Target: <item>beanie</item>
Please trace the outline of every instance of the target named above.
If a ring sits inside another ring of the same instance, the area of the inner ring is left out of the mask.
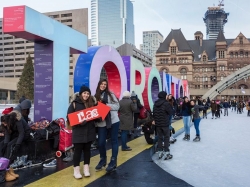
[[[90,93],[91,96],[91,92],[90,89],[86,86],[82,85],[84,86],[81,86],[79,93],[80,96],[83,92],[85,92],[86,91]]]
[[[30,100],[26,99],[22,101],[19,105],[23,111],[25,109],[30,109],[32,105]]]
[[[132,97],[136,97],[137,96],[135,92],[133,90],[131,96]]]
[[[4,115],[9,114],[12,110],[13,112],[13,107],[9,107],[11,108],[5,108],[2,113]]]
[[[129,91],[125,91],[124,93],[123,91],[123,97],[130,97],[130,95],[131,95]]]
[[[167,93],[165,91],[161,91],[160,93],[159,91],[158,98],[162,99],[166,99]]]

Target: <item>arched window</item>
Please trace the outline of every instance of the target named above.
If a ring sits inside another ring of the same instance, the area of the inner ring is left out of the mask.
[[[206,62],[207,60],[207,59],[206,55],[203,55],[203,62]]]
[[[180,71],[181,75],[181,79],[182,79],[186,80],[187,78],[187,70],[184,68],[183,67]]]
[[[221,82],[224,78],[224,75],[221,75]]]
[[[230,52],[230,58],[233,58],[233,52]]]
[[[240,51],[240,56],[242,59],[244,55],[243,51]]]
[[[165,67],[164,69],[161,70],[166,73],[167,75],[168,71]]]
[[[238,52],[235,53],[235,58],[238,58]]]
[[[242,85],[239,85],[238,89],[248,89],[248,86],[244,84],[240,84]]]

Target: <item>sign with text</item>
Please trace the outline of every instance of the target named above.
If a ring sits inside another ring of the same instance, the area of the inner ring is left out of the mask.
[[[5,7],[3,10],[3,30],[4,34],[5,32],[9,32],[24,31],[25,29],[25,6],[16,6],[12,7]]]
[[[39,43],[35,43],[35,62],[34,66],[35,72],[34,78],[35,84],[34,93],[35,91],[34,97],[35,95],[34,104],[35,108],[34,113],[34,120],[38,122],[41,118],[45,118],[49,120],[52,120],[52,114],[53,92],[53,42],[47,42]]]
[[[71,126],[74,126],[83,123],[85,121],[90,121],[98,118],[102,118],[102,120],[104,120],[110,110],[110,107],[106,105],[101,103],[102,102],[98,102],[98,105],[94,107],[88,108],[84,110],[83,110],[68,114],[69,121]]]

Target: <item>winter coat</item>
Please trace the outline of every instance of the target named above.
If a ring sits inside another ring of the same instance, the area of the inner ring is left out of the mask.
[[[140,102],[140,101],[137,96],[138,95],[134,96],[131,96],[131,100],[134,101],[132,100],[136,100],[137,108],[135,112],[133,112],[137,114],[140,113],[140,109],[143,107]]]
[[[112,102],[110,97],[108,95],[108,102],[105,104],[111,108],[110,112],[111,116],[111,124],[113,124],[119,122],[118,112],[120,105],[119,107],[119,102],[116,96],[112,93],[111,94],[111,95],[113,99],[116,102]],[[106,127],[106,122],[105,120],[97,123],[96,123],[98,127]]]
[[[72,143],[87,143],[95,140],[96,138],[96,134],[95,123],[93,120],[87,122],[85,121],[81,124],[76,125],[72,127]],[[70,105],[68,109],[67,114],[73,113],[77,111],[80,111],[86,109],[86,107],[85,105],[80,98],[78,93],[77,92],[74,96],[73,100]],[[91,96],[90,96],[93,100],[95,104],[97,103],[95,97]],[[75,103],[74,105],[72,104]]]
[[[172,115],[173,113],[174,112],[172,107],[169,102],[166,101],[166,99],[161,99],[160,97],[155,103],[153,107],[153,117],[155,120],[155,124],[156,126],[160,126],[165,127],[163,126],[169,127],[170,124],[169,115]]]
[[[224,108],[229,108],[230,106],[228,102],[224,102],[223,105]]]
[[[192,118],[195,119],[199,119],[200,118],[199,114],[200,108],[202,110],[206,107],[203,106],[195,105],[191,108],[192,114]]]
[[[215,103],[211,103],[211,109],[212,111],[216,111],[217,109],[217,104]]]
[[[184,101],[181,107],[181,110],[182,116],[191,116],[191,107],[190,102],[187,102],[187,103]]]
[[[203,102],[201,106],[205,107],[201,110],[206,111],[207,111],[209,107],[209,105],[206,101],[206,103]]]
[[[11,126],[11,131],[13,132],[9,132],[6,127],[4,127],[5,131],[5,136],[4,143],[8,143],[15,138],[17,138],[17,140],[16,144],[21,145],[23,141],[27,140],[29,139],[31,130],[27,123],[24,119],[19,111],[13,110],[10,114],[12,113],[16,113],[16,118],[17,120],[13,126]]]
[[[120,108],[119,109],[120,117],[119,115],[120,123],[120,130],[131,130],[133,127],[133,111],[134,113],[137,109],[137,103],[135,103],[128,97],[123,97],[122,100],[119,101]]]

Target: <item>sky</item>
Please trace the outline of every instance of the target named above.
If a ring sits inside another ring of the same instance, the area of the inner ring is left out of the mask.
[[[205,37],[206,31],[205,23],[202,21],[208,6],[218,5],[218,0],[132,0],[134,5],[134,14],[135,36],[135,43],[138,48],[142,41],[142,31],[159,30],[164,37],[165,38],[172,29],[177,29],[181,28],[182,31],[187,40],[193,40],[195,31],[201,31]],[[250,6],[250,0],[224,0],[224,7],[225,11],[230,13],[224,29],[226,38],[236,38],[241,31],[247,38],[250,38],[250,11],[248,11]],[[49,12],[63,10],[83,8],[90,8],[90,0],[0,0],[0,15],[3,16],[3,7],[21,5],[26,5],[40,12]],[[89,30],[90,28],[90,20],[89,22]],[[91,37],[89,31],[89,38]]]

